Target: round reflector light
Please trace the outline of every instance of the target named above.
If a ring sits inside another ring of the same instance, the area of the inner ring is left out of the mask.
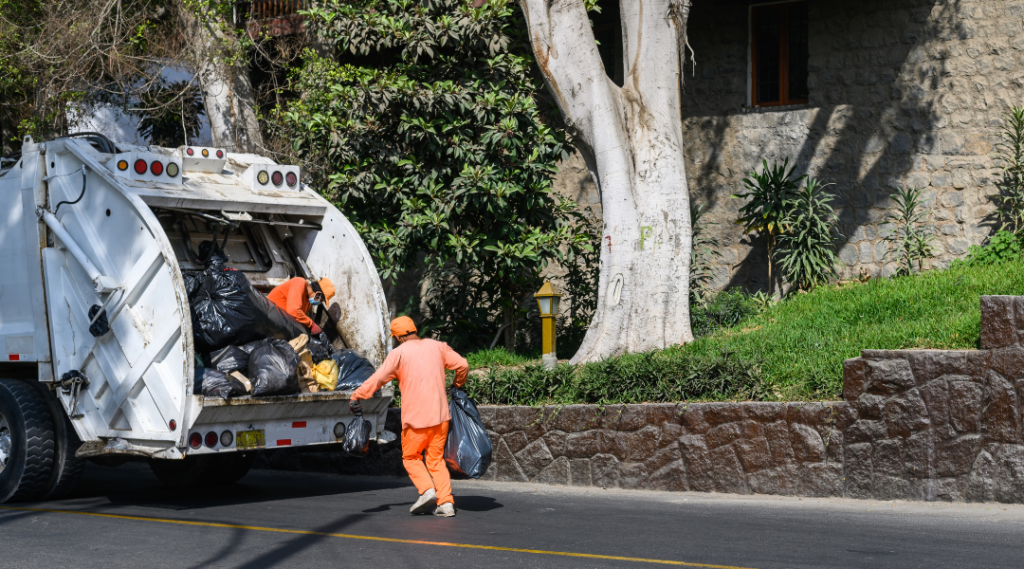
[[[223,150],[217,150],[216,154],[217,158],[222,158],[224,157],[224,153]]]
[[[202,151],[202,155],[205,157],[208,157],[209,155],[209,150],[204,148]]]
[[[216,446],[219,440],[219,438],[216,433],[212,431],[206,434],[205,439],[206,446],[212,448]]]
[[[186,153],[187,155],[192,156],[194,155],[194,150],[191,148],[187,148]]]
[[[134,169],[137,174],[145,174],[147,170],[148,166],[147,162],[142,159],[137,159],[134,164]]]
[[[280,186],[283,181],[283,177],[281,172],[275,171],[271,176],[273,184],[276,186]]]
[[[268,173],[265,171],[260,171],[257,176],[257,178],[258,182],[262,185],[266,185],[268,183],[269,179]]]
[[[221,433],[220,439],[221,445],[225,447],[229,447],[233,443],[234,437],[232,432],[228,430]]]
[[[167,164],[166,171],[167,175],[172,178],[177,176],[179,172],[179,168],[177,164],[173,162]]]
[[[297,182],[297,177],[294,172],[287,173],[285,178],[286,182],[289,187],[294,187]]]
[[[334,427],[333,432],[336,439],[343,439],[345,435],[346,430],[346,426],[342,422],[338,422]]]
[[[153,175],[159,175],[163,173],[164,167],[162,163],[158,161],[153,161],[150,165],[150,170]]]
[[[176,421],[173,419],[172,418],[169,422],[169,428],[171,431],[175,431],[176,429]]]
[[[190,447],[194,449],[198,449],[202,444],[202,435],[198,433],[192,433],[189,438],[189,443]]]

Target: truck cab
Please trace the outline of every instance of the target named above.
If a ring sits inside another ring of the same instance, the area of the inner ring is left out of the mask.
[[[378,367],[390,349],[384,291],[369,253],[354,227],[337,208],[303,183],[302,170],[257,155],[232,153],[216,148],[185,146],[173,149],[115,144],[96,134],[37,143],[26,137],[20,158],[0,165],[0,233],[0,497],[0,501],[50,498],[70,488],[84,458],[142,456],[163,481],[173,484],[232,482],[247,471],[258,449],[338,444],[352,418],[348,408],[349,390],[227,399],[204,397],[193,390],[197,358],[183,272],[203,270],[200,248],[204,242],[216,244],[254,288],[264,293],[294,277],[331,279],[338,287],[323,323],[335,348],[353,349]],[[362,405],[374,438],[385,440],[384,419],[394,393],[390,385]],[[109,328],[95,326],[102,317]]]

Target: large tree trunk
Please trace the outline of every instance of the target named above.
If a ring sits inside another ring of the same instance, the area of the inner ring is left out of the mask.
[[[241,51],[236,37],[226,32],[216,14],[195,14],[181,3],[178,7],[179,20],[187,43],[192,65],[202,93],[205,110],[210,122],[213,145],[234,152],[258,152],[263,143],[255,110],[255,98],[244,55]]]
[[[627,352],[643,351],[691,341],[688,290],[691,238],[688,191],[684,168],[681,116],[681,65],[690,0],[625,0],[620,4],[624,43],[625,83],[620,89],[606,76],[582,0],[520,0],[528,23],[533,49],[540,67],[572,130],[601,192],[604,224],[597,309],[587,335],[572,363],[597,360]]]

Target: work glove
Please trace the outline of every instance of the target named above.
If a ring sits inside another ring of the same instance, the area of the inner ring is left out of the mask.
[[[318,325],[314,322],[310,328],[311,335],[314,336],[319,336],[323,332],[320,326]]]
[[[361,400],[350,400],[349,406],[350,410],[353,414],[358,416],[362,414],[363,410],[362,409]]]

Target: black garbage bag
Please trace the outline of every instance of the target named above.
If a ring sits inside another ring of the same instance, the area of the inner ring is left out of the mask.
[[[211,362],[216,369],[223,373],[228,374],[234,371],[243,370],[247,370],[251,348],[248,352],[237,346],[229,346],[211,354]]]
[[[339,370],[339,378],[335,391],[345,391],[357,389],[363,383],[376,371],[372,363],[367,360],[354,351],[349,349],[335,351],[331,358],[337,363]]]
[[[199,290],[202,284],[202,272],[182,272],[187,298],[190,303],[192,302],[196,294]]]
[[[333,351],[330,345],[326,340],[326,338],[319,338],[315,336],[311,336],[307,345],[307,349],[311,352],[312,360],[315,364],[331,358],[332,352]]]
[[[259,339],[270,337],[288,339],[294,338],[306,332],[302,326],[253,288],[244,274],[234,269],[213,266],[200,273],[201,284],[192,301],[193,327],[197,350],[201,352],[210,352],[232,345],[239,345]]]
[[[372,428],[370,422],[364,419],[362,415],[358,414],[349,424],[346,430],[343,443],[343,451],[351,456],[362,457],[368,453],[369,447],[369,440]]]
[[[206,397],[217,397],[227,399],[246,395],[246,389],[242,383],[234,379],[215,369],[209,368],[195,368],[195,393],[200,393]]]
[[[252,396],[289,394],[299,392],[298,378],[296,372],[299,361],[299,356],[291,346],[284,340],[268,339],[263,341],[251,351],[246,375],[252,384]]]
[[[444,455],[445,460],[450,470],[456,473],[465,475],[471,478],[480,478],[486,471],[492,459],[492,443],[481,420],[475,404],[462,389],[451,387],[450,413],[451,417]]]

